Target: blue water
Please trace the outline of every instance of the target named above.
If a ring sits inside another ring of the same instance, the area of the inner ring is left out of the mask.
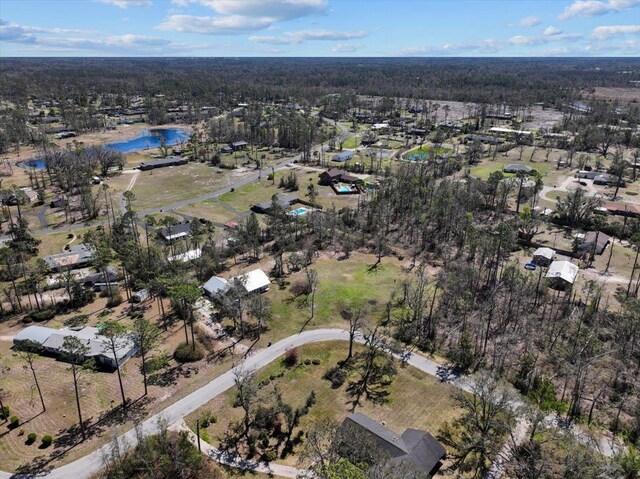
[[[341,185],[337,187],[337,191],[344,193],[348,193],[351,192],[351,187],[346,185]]]
[[[412,154],[408,155],[407,159],[410,161],[417,161],[426,159],[428,156],[427,154],[423,153],[414,153],[416,154]]]
[[[29,160],[21,161],[18,165],[23,168],[27,169],[31,169],[40,170],[45,169],[45,164],[43,160],[39,159],[31,159]]]
[[[141,136],[127,141],[111,143],[105,146],[119,151],[123,153],[128,153],[136,151],[159,147],[163,138],[166,142],[167,146],[173,146],[188,140],[189,136],[185,131],[177,129],[154,129],[150,130],[145,130],[141,132]]]
[[[293,216],[300,216],[305,215],[308,211],[306,208],[302,207],[301,207],[291,211],[290,212],[289,214]]]

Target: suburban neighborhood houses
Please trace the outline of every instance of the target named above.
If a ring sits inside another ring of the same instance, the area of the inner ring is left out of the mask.
[[[3,3],[0,40],[0,479],[235,479],[239,478],[388,479],[638,479],[640,460],[640,71],[632,22],[640,3],[619,1],[497,2],[443,2],[300,0],[38,2]]]

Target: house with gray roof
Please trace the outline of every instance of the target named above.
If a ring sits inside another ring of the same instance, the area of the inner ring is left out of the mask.
[[[290,206],[299,202],[299,199],[297,195],[284,193],[279,193],[274,195],[276,204],[285,209],[288,209]],[[273,206],[273,197],[271,200],[260,203],[252,206],[250,209],[258,213],[268,214]]]
[[[167,167],[183,165],[188,163],[188,160],[180,156],[166,156],[168,157],[146,162],[142,162],[138,165],[138,169],[142,171],[151,170],[153,169]]]
[[[365,415],[360,413],[355,413],[345,418],[341,426],[341,431],[346,432],[345,437],[354,436],[348,431],[356,430],[369,435],[381,453],[389,456],[389,460],[398,464],[407,463],[418,470],[432,475],[436,473],[441,465],[441,461],[446,457],[446,450],[432,435],[425,431],[414,429],[407,429],[402,435],[398,435],[389,429]]]
[[[13,340],[14,346],[27,342],[39,346],[40,350],[47,353],[58,357],[63,356],[64,352],[62,348],[66,336],[76,336],[88,349],[85,359],[92,359],[99,365],[114,369],[122,365],[136,353],[138,349],[131,338],[127,338],[119,343],[114,355],[107,337],[101,335],[98,328],[87,326],[80,329],[72,329],[68,328],[56,329],[39,326],[29,326],[17,334]]]
[[[93,261],[94,249],[90,246],[83,244],[78,244],[76,245],[71,245],[68,251],[44,257],[44,260],[50,269],[57,272],[84,267],[88,265]]]

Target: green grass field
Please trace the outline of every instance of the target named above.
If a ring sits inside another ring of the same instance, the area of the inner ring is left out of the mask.
[[[303,328],[308,329],[331,326],[336,327],[344,327],[345,323],[340,314],[343,309],[366,307],[372,312],[368,315],[372,318],[380,318],[384,311],[384,305],[390,298],[392,290],[398,286],[405,276],[398,260],[394,258],[383,258],[381,265],[374,271],[369,271],[369,265],[375,264],[375,256],[361,253],[353,253],[349,259],[341,260],[334,257],[322,257],[316,260],[311,268],[317,272],[319,280],[315,300],[316,307],[313,319],[309,321],[310,315],[310,303],[306,296],[295,298],[289,290],[289,286],[305,279],[305,272],[295,273],[287,278],[288,284],[285,289],[281,289],[274,283],[267,294],[272,303],[273,315],[267,336],[269,340],[277,340],[298,332]]]
[[[277,386],[285,401],[295,407],[302,406],[312,389],[316,394],[316,403],[300,423],[300,429],[304,431],[314,420],[325,419],[341,422],[351,411],[350,398],[346,391],[347,383],[337,389],[332,389],[330,382],[322,378],[325,371],[347,356],[348,342],[328,342],[303,346],[298,349],[299,359],[298,365],[286,369],[281,360],[277,360],[258,372],[258,379],[262,380],[283,374],[261,390],[266,396]],[[453,397],[456,391],[453,386],[441,383],[436,379],[412,367],[400,368],[398,364],[398,373],[390,388],[389,402],[380,406],[366,401],[357,410],[380,422],[384,421],[387,427],[400,434],[407,428],[425,429],[435,436],[445,422],[455,417],[457,410]],[[233,388],[188,416],[186,420],[190,427],[195,428],[195,421],[208,410],[217,416],[218,422],[206,428],[206,435],[215,447],[219,445],[218,440],[231,422],[238,420],[242,415],[241,409],[233,407],[235,392]],[[294,454],[279,462],[295,466],[297,458]],[[304,364],[305,359],[320,359],[320,365]],[[352,373],[352,377],[357,377],[357,373]]]
[[[148,209],[171,204],[175,202],[199,196],[236,182],[240,180],[249,173],[238,173],[231,170],[223,170],[200,163],[187,163],[189,164],[176,167],[159,169],[141,172],[132,190],[135,195],[134,208],[140,210]]]

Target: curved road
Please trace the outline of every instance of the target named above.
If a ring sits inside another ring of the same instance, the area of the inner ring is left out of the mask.
[[[223,393],[235,385],[235,372],[261,369],[281,356],[289,349],[316,342],[335,341],[349,341],[349,331],[338,329],[317,329],[293,335],[274,344],[270,347],[258,351],[228,371],[197,390],[144,421],[141,426],[144,435],[155,434],[160,418],[168,424],[176,423],[217,396]],[[103,456],[108,453],[112,444],[106,444],[95,451],[75,461],[52,470],[38,474],[38,477],[53,479],[79,479],[91,476],[101,469]],[[463,390],[469,392],[473,391],[473,380],[467,377],[452,375],[449,369],[422,356],[408,353],[403,356],[407,363],[423,372],[450,383]],[[619,451],[619,447],[609,444],[604,438],[595,441],[580,428],[575,427],[568,430],[579,441],[592,446],[606,456],[612,456]],[[526,436],[526,418],[518,413],[518,423],[514,432],[514,441],[523,440]],[[132,429],[117,438],[122,447],[133,447],[136,443],[136,431]],[[30,474],[11,474],[0,470],[0,479],[25,479],[35,477]],[[502,460],[497,460],[488,475],[489,479],[499,477],[502,472]],[[558,426],[556,418],[548,415],[545,422],[550,426]],[[519,409],[522,403],[516,399],[511,406],[515,409]],[[510,445],[506,444],[504,454],[508,454]],[[363,339],[360,334],[355,341],[362,343]]]

